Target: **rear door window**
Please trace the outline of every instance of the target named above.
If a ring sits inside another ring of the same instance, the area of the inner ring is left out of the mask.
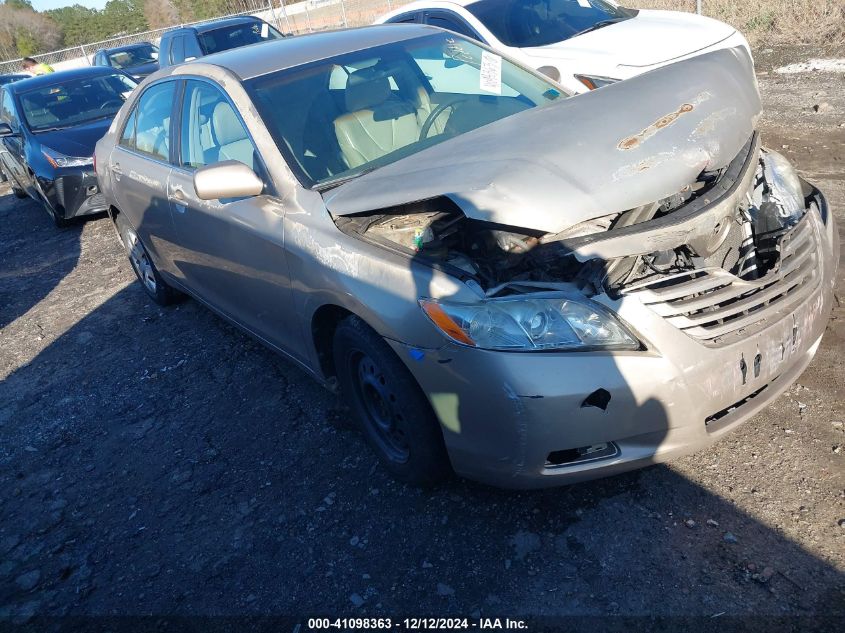
[[[450,12],[443,11],[441,12],[431,12],[426,14],[426,23],[430,25],[448,30],[476,40],[480,40],[478,34],[465,23],[460,17],[455,15]]]
[[[184,59],[189,60],[193,58],[198,58],[203,56],[202,50],[200,48],[195,34],[192,33],[184,38]]]
[[[283,37],[279,31],[265,22],[261,21],[250,21],[242,23],[217,28],[199,34],[200,47],[207,54],[224,51],[265,41],[279,39]]]
[[[417,12],[413,12],[411,13],[406,13],[398,15],[388,20],[387,19],[387,23],[418,23],[420,14]]]
[[[165,161],[169,160],[171,116],[176,94],[176,81],[168,81],[150,86],[140,98],[136,108],[135,137],[135,150],[151,157]]]
[[[137,106],[132,112],[125,124],[119,143],[120,146],[130,149],[135,149],[135,129]]]
[[[185,57],[185,40],[184,36],[180,35],[173,38],[171,45],[170,56],[170,62],[173,64],[178,64],[183,62]]]

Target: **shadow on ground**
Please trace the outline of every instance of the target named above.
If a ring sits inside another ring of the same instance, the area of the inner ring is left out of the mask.
[[[48,215],[33,200],[19,200],[13,195],[7,193],[0,198],[0,215],[4,220],[0,226],[0,331],[45,298],[77,264],[80,254],[81,222],[76,222],[64,230],[55,229]],[[33,243],[38,240],[38,257],[33,257]],[[26,285],[26,292],[19,291],[22,284]],[[8,187],[4,182],[1,187],[8,193]]]

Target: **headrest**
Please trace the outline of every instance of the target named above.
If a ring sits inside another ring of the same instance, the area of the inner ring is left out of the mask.
[[[212,116],[212,123],[214,135],[216,138],[218,145],[222,146],[246,139],[247,135],[242,124],[232,108],[227,102],[220,102],[215,107]]]
[[[345,94],[346,107],[349,112],[374,108],[384,103],[391,96],[390,81],[383,71],[378,71],[373,66],[351,73],[347,79]]]

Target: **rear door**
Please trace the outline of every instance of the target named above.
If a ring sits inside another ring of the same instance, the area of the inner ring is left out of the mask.
[[[126,214],[142,241],[152,253],[159,270],[172,274],[174,229],[170,214],[170,206],[167,194],[167,184],[171,169],[171,141],[173,121],[172,113],[177,94],[178,82],[172,78],[152,84],[146,88],[136,103],[121,132],[120,140],[113,150],[109,159],[109,167],[114,183],[115,194],[121,212]]]
[[[205,201],[197,198],[193,182],[194,173],[198,168],[227,160],[236,160],[249,166],[270,185],[261,158],[239,114],[218,85],[205,80],[189,79],[185,85],[179,125],[179,159],[171,172],[168,190],[172,212],[178,235],[179,250],[176,262],[182,283],[215,308],[274,345],[301,357],[301,341],[294,335],[298,330],[294,316],[287,262],[285,257],[283,228],[284,208],[268,187],[263,195],[251,198]]]

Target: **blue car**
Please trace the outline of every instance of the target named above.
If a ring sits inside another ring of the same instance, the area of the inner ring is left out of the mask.
[[[159,49],[154,45],[148,42],[142,42],[123,46],[99,50],[93,57],[93,66],[103,66],[118,69],[128,73],[140,81],[159,69],[158,57]]]
[[[4,74],[0,76],[0,86],[6,85],[14,82],[29,78],[31,77],[31,75],[25,74]]]
[[[30,197],[41,203],[57,226],[64,226],[74,217],[105,211],[105,203],[98,186],[93,164],[94,145],[107,131],[113,119],[137,84],[136,80],[124,72],[110,68],[87,67],[29,78],[3,86],[0,90],[0,167],[15,194],[20,198]]]

